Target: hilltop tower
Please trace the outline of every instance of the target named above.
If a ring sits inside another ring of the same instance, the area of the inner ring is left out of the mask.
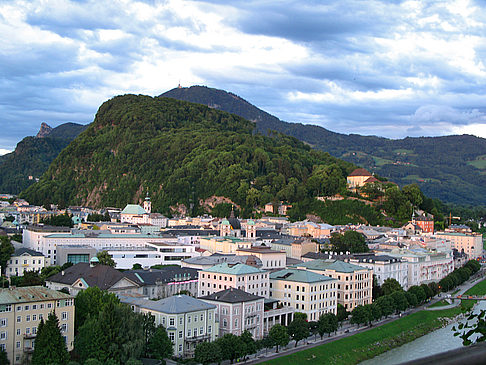
[[[151,213],[151,201],[148,192],[147,192],[143,205],[144,210],[149,214]]]

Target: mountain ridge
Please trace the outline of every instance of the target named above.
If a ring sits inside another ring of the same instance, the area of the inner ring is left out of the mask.
[[[228,92],[203,86],[192,86],[188,88],[178,88],[167,91],[159,96],[180,99],[218,108],[256,121],[258,132],[266,134],[270,129],[292,136],[307,143],[313,147],[327,152],[334,156],[364,167],[402,186],[412,183],[417,183],[426,195],[452,203],[461,204],[486,205],[486,139],[470,135],[458,135],[427,137],[408,137],[396,140],[383,137],[336,133],[319,126],[285,122],[254,106],[242,98]]]

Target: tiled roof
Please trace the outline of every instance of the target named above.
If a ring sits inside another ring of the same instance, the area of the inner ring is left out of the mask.
[[[124,272],[124,274],[132,274],[136,276],[144,285],[154,285],[158,282],[165,283],[176,281],[182,281],[193,280],[198,278],[198,270],[191,268],[183,268],[175,266],[170,267],[166,267],[162,269],[136,270],[129,270]]]
[[[347,176],[372,176],[370,172],[363,168],[357,168],[349,175]]]
[[[327,260],[316,260],[305,262],[302,264],[295,265],[294,267],[301,268],[301,267],[312,270],[318,270],[322,271],[329,270],[346,273],[351,273],[357,271],[367,270],[366,268],[356,265],[351,264],[338,260],[329,259]]]
[[[270,274],[270,280],[281,280],[299,282],[310,283],[321,282],[323,281],[336,280],[329,277],[306,270],[290,269],[283,269]]]
[[[218,292],[205,296],[199,298],[199,299],[206,300],[217,301],[229,303],[236,303],[252,301],[260,299],[263,299],[263,297],[248,293],[242,290],[232,287],[219,292]]]
[[[69,285],[71,285],[79,279],[83,279],[89,287],[96,286],[103,290],[107,290],[122,279],[125,278],[134,282],[134,285],[139,286],[142,284],[139,279],[132,273],[122,273],[112,267],[104,265],[96,265],[92,267],[87,263],[79,263],[68,268],[63,271],[48,278],[47,281]]]
[[[207,272],[226,274],[240,275],[258,273],[264,273],[265,271],[245,264],[239,263],[231,264],[225,263],[221,263],[210,268],[203,270]]]
[[[12,288],[4,289],[0,289],[0,304],[25,303],[30,302],[72,298],[71,296],[61,292],[54,290],[49,289],[41,286],[30,286],[28,287]]]
[[[125,303],[136,305],[142,308],[162,313],[168,313],[172,314],[187,313],[216,308],[216,306],[186,295],[177,295],[155,301],[144,299],[138,299],[127,297],[120,295],[121,301]]]
[[[37,251],[27,248],[19,248],[18,250],[17,248],[12,256],[20,256],[25,253],[29,254],[31,256],[43,256],[43,254]]]

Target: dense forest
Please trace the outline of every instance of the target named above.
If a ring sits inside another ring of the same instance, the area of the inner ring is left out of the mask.
[[[68,145],[74,138],[86,128],[86,126],[73,123],[65,123],[51,130],[47,136],[42,138],[30,137],[25,138],[17,144],[15,151],[0,157],[0,192],[4,193],[17,194],[34,183],[36,177],[40,177],[47,169],[51,162],[58,156],[62,149]],[[33,179],[28,179],[30,175]]]
[[[296,202],[318,192],[332,194],[342,191],[346,185],[345,177],[355,166],[331,156],[327,153],[315,150],[294,138],[277,133],[272,136],[265,136],[254,133],[254,123],[237,116],[201,105],[164,98],[154,98],[146,96],[125,95],[113,98],[100,107],[94,122],[56,158],[40,181],[21,194],[35,205],[49,203],[123,207],[130,202],[140,202],[147,192],[151,195],[154,209],[166,213],[170,213],[170,208],[180,204],[193,208],[192,214],[202,213],[199,201],[215,195],[227,197],[240,207],[244,215],[250,214],[254,207],[276,199]]]
[[[450,203],[465,205],[486,205],[486,139],[468,135],[456,136],[410,138],[394,140],[373,136],[349,135],[332,132],[319,126],[284,122],[261,110],[234,94],[202,86],[194,86],[187,88],[177,88],[164,93],[160,97],[169,97],[198,103],[233,113],[256,122],[258,131],[265,134],[271,131],[277,131],[298,138],[315,148],[328,152],[332,155],[364,167],[403,186],[416,183],[426,195]]]

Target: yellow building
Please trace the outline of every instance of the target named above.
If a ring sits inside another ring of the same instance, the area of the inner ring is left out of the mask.
[[[363,168],[358,168],[353,171],[349,176],[347,176],[348,189],[355,191],[360,187],[364,185],[368,182],[372,182],[376,180],[376,178],[373,178],[372,174],[370,172]]]
[[[328,276],[337,280],[337,299],[338,303],[344,306],[346,310],[351,311],[358,305],[372,304],[372,292],[373,270],[367,268],[337,260],[330,259],[328,260],[314,260],[295,265],[294,267],[300,269],[305,269],[323,275]]]
[[[322,314],[327,313],[337,313],[337,280],[324,275],[318,274],[308,270],[287,269],[270,273],[270,299],[276,299],[282,302],[285,306],[289,306],[293,308],[298,312],[305,313],[309,321],[317,321]]]
[[[62,335],[66,342],[68,352],[73,349],[74,337],[74,319],[75,315],[74,298],[71,296],[57,291],[38,286],[32,286],[30,287],[0,289],[0,347],[6,351],[11,364],[20,364],[30,357],[33,351],[38,326],[41,319],[46,320],[49,314],[54,311],[59,320]]]
[[[200,248],[207,250],[213,253],[236,254],[236,251],[240,249],[248,249],[252,247],[252,243],[249,241],[245,241],[239,238],[233,237],[215,237],[211,238],[207,237],[200,237]]]

